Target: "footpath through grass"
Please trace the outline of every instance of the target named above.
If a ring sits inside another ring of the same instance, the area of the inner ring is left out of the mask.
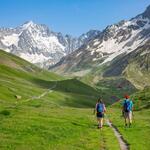
[[[126,140],[130,147],[130,150],[149,150],[150,148],[150,141],[149,143],[150,135],[150,110],[148,109],[144,109],[139,111],[135,111],[134,114],[133,119],[133,123],[131,127],[129,128],[125,128],[124,123],[124,119],[121,115],[121,110],[112,106],[113,107],[109,108],[109,117],[114,125],[115,125],[123,136],[125,140]]]
[[[6,103],[1,105],[0,108],[0,149],[3,150],[63,150],[97,150],[102,149],[115,150],[119,150],[119,146],[117,140],[112,131],[106,124],[102,131],[97,129],[97,126],[95,118],[92,113],[92,109],[86,109],[57,106],[46,101],[41,100],[28,102],[25,104],[17,105],[19,104],[14,104],[14,105]]]

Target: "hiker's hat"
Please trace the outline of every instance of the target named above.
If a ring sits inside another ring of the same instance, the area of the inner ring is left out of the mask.
[[[127,100],[130,96],[129,95],[125,95],[125,97]]]

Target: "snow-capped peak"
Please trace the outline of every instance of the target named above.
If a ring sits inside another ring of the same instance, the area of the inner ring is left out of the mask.
[[[91,40],[85,45],[76,51],[62,59],[59,63],[54,66],[57,69],[62,66],[61,70],[65,72],[67,69],[67,71],[85,69],[90,69],[90,67],[95,65],[97,66],[113,61],[117,56],[121,55],[125,55],[133,51],[138,47],[145,44],[149,39],[150,41],[150,6],[149,6],[144,13],[141,14],[127,21],[123,20],[118,23],[111,25],[108,26],[100,33],[93,39]]]
[[[23,58],[32,63],[38,64],[43,67],[43,64],[47,66],[46,62],[48,62],[48,65],[54,64],[60,60],[63,57],[68,54],[77,49],[82,45],[84,44],[95,35],[94,32],[88,33],[87,36],[81,38],[77,38],[73,37],[70,35],[63,35],[62,33],[58,32],[54,32],[50,30],[49,29],[46,25],[42,24],[37,24],[32,21],[27,21],[29,22],[26,22],[22,25],[18,27],[10,29],[11,28],[1,28],[0,31],[0,48],[17,55]]]
[[[29,27],[34,27],[35,25],[33,21],[29,21],[25,22],[22,26],[22,28],[27,29]]]

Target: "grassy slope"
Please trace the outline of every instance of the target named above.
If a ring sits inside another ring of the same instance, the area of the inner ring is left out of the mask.
[[[138,89],[142,89],[147,86],[150,86],[150,73],[147,71],[141,71],[140,67],[134,62],[132,63],[130,63],[126,69],[125,71],[125,75],[130,82],[131,80],[131,84],[132,82]]]
[[[137,91],[137,90],[133,84],[130,81],[123,77],[117,76],[119,77],[106,77],[104,78],[99,76],[92,77],[92,75],[87,75],[89,76],[86,76],[81,79],[83,82],[88,84],[91,85],[98,90],[101,96],[107,104],[112,104],[122,98],[122,96],[128,93],[129,94],[131,94]]]
[[[119,108],[121,104],[119,103],[117,103],[109,108],[109,116],[115,126],[117,126],[117,127],[127,142],[129,143],[131,150],[149,150],[150,146],[150,142],[148,142],[148,139],[150,139],[150,108],[149,110],[150,105],[149,101],[150,97],[150,89],[147,88],[147,89],[135,93],[130,97],[133,99],[134,105],[134,110],[135,108],[133,119],[133,124],[131,128],[125,128],[124,125],[124,120],[121,116],[121,111]]]
[[[129,81],[122,77],[111,77],[107,78],[103,78],[105,79],[99,81],[96,85],[97,89],[99,90],[102,95],[103,99],[104,99],[109,102],[108,103],[108,104],[112,104],[117,101],[121,99],[123,95],[128,94],[126,93],[130,94],[136,91],[136,89]]]
[[[1,83],[0,90],[2,91],[0,94],[0,99],[8,101],[16,101],[15,95],[20,95],[22,96],[22,100],[24,100],[33,96],[39,95],[45,91],[52,87],[57,83],[57,85],[54,90],[57,92],[61,93],[68,96],[69,95],[73,97],[74,94],[77,94],[77,96],[85,98],[90,97],[89,101],[87,98],[87,103],[83,104],[86,106],[90,105],[95,102],[91,101],[96,98],[98,95],[97,91],[92,88],[89,86],[75,79],[71,79],[67,80],[53,73],[48,72],[40,69],[21,59],[15,56],[11,55],[8,54],[2,51],[0,51],[0,58],[1,62],[0,67],[0,85]],[[80,106],[80,100],[79,102],[78,106],[79,104]]]
[[[95,117],[93,118],[92,110],[86,108],[94,106],[95,101],[98,95],[97,91],[87,85],[80,82],[75,79],[71,79],[67,80],[55,74],[44,71],[17,57],[6,53],[2,51],[0,51],[0,113],[0,149],[5,150],[35,150],[33,149],[50,150],[81,150],[88,149],[86,150],[100,149],[104,147],[108,149],[111,147],[116,150],[119,149],[117,141],[112,132],[110,128],[106,128],[104,132],[99,133],[95,125]],[[54,86],[57,82],[56,88],[50,93],[41,98],[36,100],[25,101],[33,96],[37,96],[48,90],[50,88]],[[19,95],[22,97],[20,100],[15,98],[15,95]],[[111,143],[112,138],[115,142]]]
[[[1,139],[0,149],[12,149],[10,150],[17,149],[33,149],[31,150],[37,149],[54,150],[52,149],[61,150],[75,150],[73,149],[82,150],[86,149],[89,150],[98,149],[104,147],[111,148],[109,147],[114,147],[115,150],[119,150],[117,141],[112,132],[110,128],[105,127],[104,131],[99,133],[95,125],[95,118],[92,117],[91,110],[85,109],[62,107],[55,107],[48,102],[43,102],[43,100],[39,100],[41,101],[28,103],[25,105],[14,105],[12,108],[12,105],[5,106],[5,111],[6,109],[11,113],[8,115],[0,115],[1,119],[0,134],[0,141]],[[112,140],[113,138],[113,144]]]
[[[120,75],[120,76],[103,77],[103,73],[108,69],[107,67],[109,66],[105,65],[102,65],[104,66],[101,66],[93,68],[91,72],[90,72],[86,75],[81,78],[80,79],[80,80],[89,85],[91,85],[98,90],[101,96],[107,104],[112,104],[118,100],[124,95],[128,93],[128,94],[132,94],[133,93],[137,90],[133,83],[129,81],[126,77]]]

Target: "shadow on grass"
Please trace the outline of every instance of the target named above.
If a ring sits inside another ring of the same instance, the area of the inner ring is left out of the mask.
[[[100,95],[98,93],[98,91],[97,91],[93,88],[88,85],[85,84],[76,79],[72,79],[57,81],[49,81],[41,79],[33,79],[32,82],[41,87],[47,89],[49,89],[53,87],[55,88],[53,90],[57,91],[66,92],[76,93],[78,94],[89,95],[91,96],[95,94],[96,96]],[[55,86],[56,84],[56,88]]]
[[[10,111],[6,110],[2,110],[0,113],[0,115],[7,116],[9,116],[11,114]]]
[[[51,89],[51,87],[53,91],[55,91],[67,93],[69,94],[69,97],[66,97],[63,102],[63,105],[66,106],[74,107],[79,108],[89,108],[94,107],[96,100],[99,96],[99,93],[93,88],[81,82],[76,79],[72,79],[57,81],[48,81],[41,79],[33,79],[32,82],[38,86],[45,89]]]
[[[87,125],[76,123],[78,122],[72,122],[70,123],[76,126],[85,127]]]

